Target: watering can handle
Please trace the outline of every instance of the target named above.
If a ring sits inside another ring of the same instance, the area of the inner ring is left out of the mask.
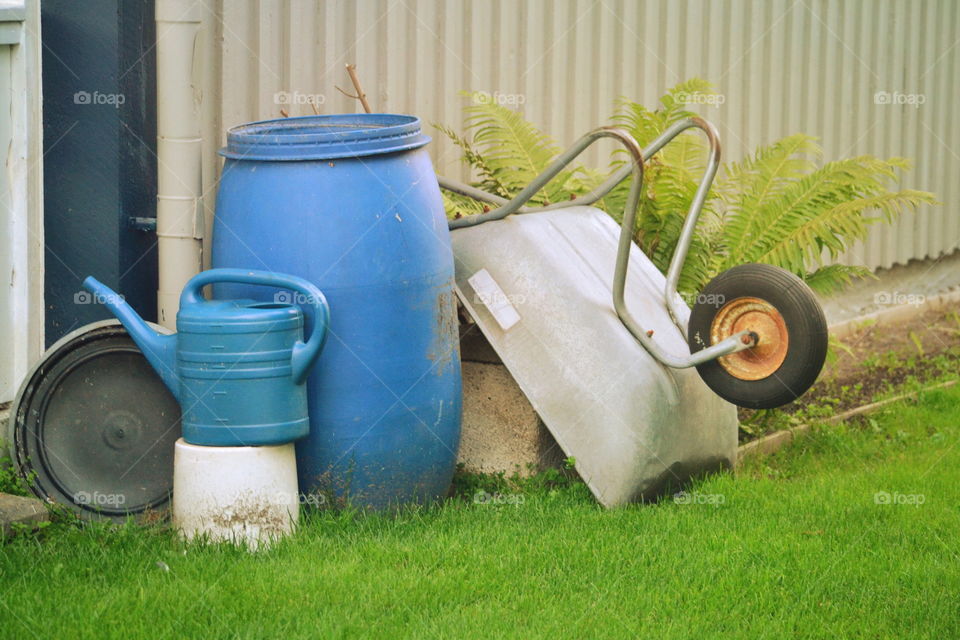
[[[324,295],[316,286],[304,279],[294,276],[265,271],[230,268],[219,268],[205,271],[195,276],[185,285],[180,298],[180,306],[203,302],[202,288],[212,283],[227,282],[291,289],[304,295],[307,304],[314,309],[314,325],[310,336],[305,342],[297,341],[293,347],[291,359],[292,376],[295,384],[303,383],[325,342],[329,323],[329,307]]]

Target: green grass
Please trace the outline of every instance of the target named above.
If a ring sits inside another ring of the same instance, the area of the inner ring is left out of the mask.
[[[685,505],[674,500],[613,510],[599,509],[583,485],[547,477],[515,488],[495,480],[502,491],[518,492],[508,504],[475,504],[469,497],[392,516],[368,516],[347,512],[314,513],[296,535],[264,553],[252,555],[226,548],[186,546],[164,528],[56,525],[0,546],[0,635],[7,637],[171,638],[502,637],[605,637],[710,638],[714,637],[951,638],[960,635],[957,535],[960,522],[960,388],[925,393],[917,403],[898,405],[858,423],[823,427],[774,457],[751,462],[741,473],[708,477],[689,487]],[[467,495],[484,485],[468,484]]]

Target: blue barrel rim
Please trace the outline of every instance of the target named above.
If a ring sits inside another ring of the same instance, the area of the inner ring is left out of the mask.
[[[228,130],[227,145],[218,151],[220,155],[233,160],[278,161],[327,160],[354,158],[410,150],[422,147],[431,141],[430,137],[422,133],[420,118],[411,115],[374,113],[313,115],[257,121],[236,126]]]

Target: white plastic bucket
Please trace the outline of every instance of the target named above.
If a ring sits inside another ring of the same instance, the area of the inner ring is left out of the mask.
[[[299,517],[299,507],[295,452],[293,443],[274,446],[242,447],[217,447],[192,445],[179,438],[175,446],[173,501],[173,524],[187,540],[202,536],[211,541],[229,541],[253,550],[293,531]]]

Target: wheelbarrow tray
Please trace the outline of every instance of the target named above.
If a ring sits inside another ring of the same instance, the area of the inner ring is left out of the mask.
[[[642,347],[621,322],[613,307],[611,289],[620,228],[606,213],[592,207],[578,206],[515,216],[453,231],[457,294],[567,456],[575,458],[575,467],[601,505],[612,507],[678,490],[691,476],[733,466],[737,445],[737,409],[714,394],[702,381],[694,368],[674,369],[660,364]],[[664,299],[665,277],[636,246],[632,245],[625,292],[627,307],[664,349],[677,354],[690,354],[686,340],[668,314]]]

